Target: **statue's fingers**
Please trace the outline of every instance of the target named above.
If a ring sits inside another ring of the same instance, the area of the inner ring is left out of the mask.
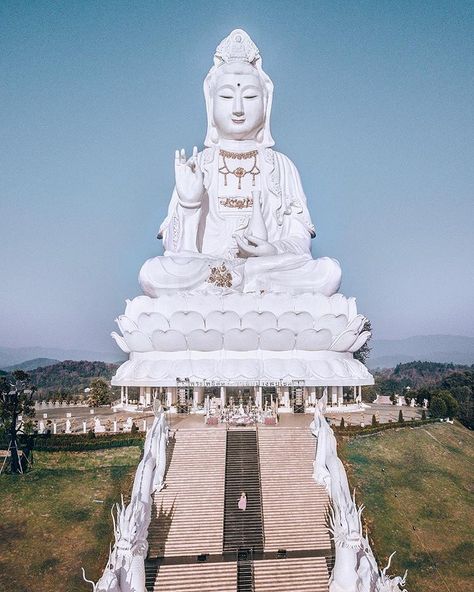
[[[192,154],[193,158],[196,158],[198,153],[197,145],[193,147],[193,152]]]
[[[180,164],[180,153],[178,149],[176,150],[175,151],[175,165],[176,165]]]
[[[180,152],[180,163],[182,164],[186,164],[186,157],[185,150],[183,147]]]
[[[250,236],[247,236],[248,242],[249,240],[252,244],[253,243],[258,246],[261,245],[265,244],[266,241],[263,240],[252,235],[248,235]]]

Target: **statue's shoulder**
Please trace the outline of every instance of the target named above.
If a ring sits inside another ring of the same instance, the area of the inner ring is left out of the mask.
[[[265,148],[265,160],[269,163],[274,165],[275,167],[287,169],[296,170],[296,166],[290,158],[284,154],[272,148]]]

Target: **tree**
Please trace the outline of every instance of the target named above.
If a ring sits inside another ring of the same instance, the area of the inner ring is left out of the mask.
[[[345,424],[344,417],[341,417],[340,428],[345,428]]]
[[[354,352],[354,358],[364,364],[365,364],[369,356],[371,349],[369,343],[371,339],[371,334],[368,339],[364,344],[358,351]],[[362,328],[362,332],[367,331],[372,332],[371,321],[367,318]]]
[[[89,407],[98,407],[102,405],[110,405],[112,397],[111,396],[111,391],[108,383],[105,379],[101,378],[94,378],[90,384],[90,391],[88,401]]]
[[[404,421],[403,413],[401,409],[399,411],[398,419],[398,423],[403,423]]]
[[[16,370],[11,377],[4,377],[0,383],[0,427],[7,437],[11,456],[11,469],[12,473],[21,473],[22,471],[18,450],[18,435],[27,433],[31,428],[32,419],[35,414],[33,396],[36,389],[29,384],[29,375],[20,370]],[[19,416],[23,417],[21,421],[17,420]]]
[[[435,395],[431,398],[430,409],[430,413],[432,417],[437,418],[442,418],[446,417],[447,413],[447,407],[445,402],[443,398]]]
[[[426,414],[426,410],[424,409],[422,410],[422,414],[421,418],[422,420],[426,420],[427,419]]]
[[[446,415],[451,418],[454,418],[457,414],[459,405],[455,398],[451,394],[448,390],[441,390],[436,392],[435,396],[442,398],[446,405]]]
[[[375,414],[373,414],[372,417],[372,423],[371,421],[373,427],[377,426],[377,419]]]

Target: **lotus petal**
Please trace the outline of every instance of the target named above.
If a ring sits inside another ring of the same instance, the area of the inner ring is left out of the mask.
[[[278,329],[288,329],[292,331],[296,334],[308,329],[313,329],[313,319],[311,315],[307,312],[286,312],[278,318]]]
[[[232,329],[224,335],[224,349],[228,350],[243,351],[249,351],[258,349],[258,335],[256,331],[247,328],[242,330],[236,329]]]
[[[143,333],[139,331],[135,331],[131,332],[125,332],[124,337],[125,341],[131,352],[141,352],[152,351],[153,347],[152,343],[149,337]]]
[[[162,331],[158,330],[153,333],[152,338],[154,349],[158,351],[170,352],[187,350],[187,345],[186,340],[183,334],[174,330]]]
[[[141,313],[138,319],[138,326],[140,330],[150,335],[156,330],[165,331],[169,329],[169,322],[162,314],[158,313]]]
[[[288,311],[292,311],[294,307],[294,303],[291,297],[283,293],[263,293],[260,298],[256,300],[259,312],[270,311],[274,313],[276,317],[281,315]]]
[[[208,314],[205,320],[206,329],[213,329],[223,334],[229,330],[234,328],[239,329],[241,328],[240,323],[240,317],[233,311],[213,311]]]
[[[213,380],[216,376],[216,368],[217,364],[216,360],[202,359],[197,360],[191,360],[192,371],[192,375],[201,380]]]
[[[279,330],[275,329],[267,329],[260,334],[260,349],[274,351],[289,351],[294,349],[295,343],[295,336],[293,332],[288,329],[283,329]]]
[[[118,345],[122,351],[126,353],[130,353],[130,350],[124,338],[116,333],[117,332],[112,332],[111,335]]]
[[[144,295],[142,295],[126,301],[125,315],[131,320],[136,321],[141,313],[148,312],[153,312],[154,299]]]
[[[308,312],[316,319],[323,315],[331,313],[330,298],[320,293],[306,293],[294,296],[294,312]],[[287,310],[292,310],[289,306]]]
[[[332,336],[329,330],[325,329],[317,331],[314,329],[307,329],[296,336],[296,349],[307,351],[324,351],[329,349],[332,340]]]
[[[345,352],[349,351],[349,349],[353,344],[357,338],[358,334],[359,333],[351,330],[347,330],[342,333],[337,337],[336,337],[331,345],[330,350],[340,352]]]
[[[187,335],[186,339],[188,347],[188,349],[198,351],[214,351],[222,349],[223,341],[223,335],[217,331],[213,330],[209,330],[205,331],[201,329],[193,331]]]
[[[218,373],[226,378],[235,380],[240,378],[245,379],[257,379],[260,375],[260,370],[261,364],[259,360],[255,359],[227,359],[220,362],[218,366]]]
[[[170,320],[170,328],[181,332],[186,335],[192,331],[198,329],[205,329],[204,320],[201,314],[195,311],[186,312],[182,311],[179,311],[172,314]]]
[[[177,294],[163,294],[158,298],[152,299],[156,302],[155,312],[159,312],[169,319],[175,312],[188,311],[188,298],[181,293]]]
[[[138,328],[137,324],[126,316],[124,315],[120,315],[116,320],[117,323],[123,335],[126,332],[130,333],[138,330]]]
[[[315,330],[325,329],[329,330],[333,336],[339,335],[342,331],[346,329],[347,325],[347,317],[344,315],[335,316],[331,314],[329,315],[325,315],[318,319],[315,323]]]
[[[349,321],[353,319],[357,314],[357,309],[356,300],[353,296],[347,299],[348,305],[348,317]]]
[[[331,315],[332,313],[334,316],[345,315],[347,318],[349,309],[348,304],[348,300],[343,294],[337,293],[330,297]]]
[[[262,312],[251,311],[247,313],[242,317],[241,324],[242,329],[250,328],[255,330],[259,334],[268,329],[272,328],[276,329],[277,325],[277,321],[276,317],[273,313],[268,311]]]
[[[367,331],[363,331],[357,338],[353,344],[348,351],[352,352],[356,352],[357,351],[364,345],[371,335],[371,332]]]
[[[181,359],[175,361],[170,367],[169,375],[175,379],[179,378],[182,380],[186,378],[190,378],[193,373],[192,361],[185,359]]]
[[[222,311],[222,298],[220,295],[210,294],[197,294],[187,295],[187,311],[197,311],[205,318],[213,311]]]
[[[347,329],[355,332],[358,334],[361,330],[366,320],[364,316],[359,314],[352,318],[347,326]]]
[[[256,300],[254,294],[244,294],[236,292],[226,295],[222,300],[222,309],[225,311],[235,311],[241,318],[245,313],[256,310]]]

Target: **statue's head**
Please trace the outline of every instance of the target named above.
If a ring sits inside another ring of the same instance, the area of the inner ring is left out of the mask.
[[[205,145],[210,146],[216,145],[220,139],[244,140],[249,139],[255,140],[263,147],[273,146],[274,142],[270,130],[270,118],[273,90],[272,82],[262,69],[261,60],[258,49],[245,32],[237,29],[221,42],[215,52],[214,63],[204,82],[204,90],[208,120],[208,126]]]

